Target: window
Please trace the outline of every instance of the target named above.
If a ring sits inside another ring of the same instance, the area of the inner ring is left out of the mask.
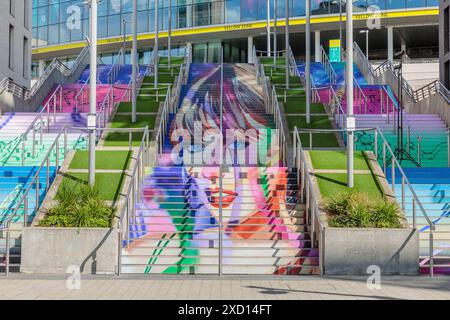
[[[27,30],[29,27],[29,1],[31,0],[23,0],[24,2],[24,12],[23,10],[24,17],[23,15],[24,21],[24,26]]]
[[[15,15],[15,0],[9,0],[10,15],[14,17]]]
[[[449,51],[449,41],[450,33],[449,35],[450,29],[449,27],[450,23],[450,16],[449,7],[447,6],[444,10],[444,18],[443,16],[444,22],[444,31],[443,29],[444,35],[443,34],[444,42],[444,54],[447,54]]]
[[[28,49],[29,45],[29,41],[28,38],[24,37],[23,40],[23,77],[26,79],[28,79],[28,69],[29,53]]]
[[[11,25],[9,25],[9,68],[12,70],[14,70],[14,27]]]

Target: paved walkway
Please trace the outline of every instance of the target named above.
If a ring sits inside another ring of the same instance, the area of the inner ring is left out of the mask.
[[[171,299],[198,299],[202,300],[215,299],[248,300],[246,299],[267,300],[287,299],[292,300],[329,299],[450,299],[450,277],[436,277],[432,279],[426,276],[416,277],[381,277],[381,289],[369,289],[366,284],[366,278],[359,277],[343,278],[322,278],[313,276],[299,277],[225,277],[221,280],[215,277],[142,277],[86,276],[81,278],[81,288],[69,290],[65,278],[60,276],[12,275],[8,279],[0,275],[0,299]]]

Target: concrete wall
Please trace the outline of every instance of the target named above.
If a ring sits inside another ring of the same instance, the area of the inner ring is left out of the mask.
[[[116,229],[87,229],[65,228],[48,228],[32,227],[23,229],[22,238],[22,243],[21,272],[26,273],[53,274],[64,274],[69,266],[73,265],[80,266],[81,273],[94,274],[115,274],[118,257],[118,234]]]
[[[386,229],[332,228],[326,227],[324,233],[323,263],[325,275],[367,275],[367,266],[376,265],[380,267],[382,274],[417,274],[419,270],[419,235],[417,230],[409,229]]]
[[[10,14],[10,1],[2,0],[0,3],[0,79],[7,78],[12,78],[18,84],[30,89],[31,79],[31,44],[32,40],[31,29],[32,29],[31,16],[32,0],[21,1],[16,0],[12,1],[14,7],[13,14]],[[14,26],[13,41],[13,51],[12,60],[13,58],[12,69],[9,65],[10,52],[9,47],[9,25]],[[25,50],[25,57],[24,54],[24,37],[28,40],[28,44]],[[27,4],[27,11],[25,14],[25,1]]]

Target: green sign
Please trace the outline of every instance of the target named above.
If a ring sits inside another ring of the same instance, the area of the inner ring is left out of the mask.
[[[341,62],[341,53],[340,40],[338,39],[331,39],[329,43],[329,56],[330,62]]]

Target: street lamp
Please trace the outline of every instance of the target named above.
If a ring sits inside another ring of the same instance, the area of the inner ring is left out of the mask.
[[[154,62],[154,88],[156,89],[158,86],[158,66],[159,60],[158,62],[159,54],[159,11],[158,13],[159,5],[159,1],[155,0],[155,11],[154,9],[155,15],[155,29],[154,52],[155,57]]]
[[[340,52],[342,53],[342,21],[342,4],[343,0],[339,0],[339,11],[340,17],[339,28],[339,32],[340,48]],[[340,58],[342,58],[341,56]]]
[[[305,8],[306,14],[305,40],[306,54],[305,69],[306,101],[306,124],[310,124],[311,112],[310,113],[311,97],[310,95],[311,91],[311,79],[310,75],[311,55],[311,44],[310,37],[311,25],[310,21],[311,11],[311,0],[306,0],[306,4]]]
[[[267,56],[270,57],[271,55],[271,39],[270,30],[271,32],[270,23],[270,0],[266,0],[267,14],[267,23],[266,27],[267,31]]]
[[[274,59],[274,66],[276,69],[277,65],[277,8],[278,4],[276,3],[279,1],[275,0],[274,1],[274,41],[273,45]]]
[[[352,189],[354,185],[354,152],[353,148],[354,142],[355,119],[353,113],[353,42],[353,1],[346,1],[346,14],[347,18],[346,25],[347,60],[346,63],[346,90],[347,112],[347,122],[346,126],[347,130],[347,186]]]
[[[171,59],[172,41],[172,0],[169,0],[168,7],[169,5],[168,20],[168,61],[169,69],[171,66]]]
[[[368,61],[369,59],[369,31],[368,29],[366,30],[360,30],[359,34],[364,34],[365,32],[366,36],[366,56]]]
[[[136,123],[136,106],[137,74],[138,65],[137,60],[137,0],[133,0],[133,4],[132,25],[133,30],[132,49],[132,57],[131,55],[132,63],[132,119],[132,123]]]
[[[286,41],[285,48],[285,53],[286,73],[286,89],[289,89],[289,50],[290,46],[289,35],[289,0],[286,0],[285,3],[286,11],[285,16],[286,14],[285,21],[285,43]]]
[[[89,152],[88,175],[89,185],[94,186],[95,184],[95,165],[96,123],[96,111],[97,79],[97,10],[98,0],[91,0],[87,3],[90,5],[90,41],[91,39],[90,55],[90,112],[87,119],[87,126],[89,130]]]

